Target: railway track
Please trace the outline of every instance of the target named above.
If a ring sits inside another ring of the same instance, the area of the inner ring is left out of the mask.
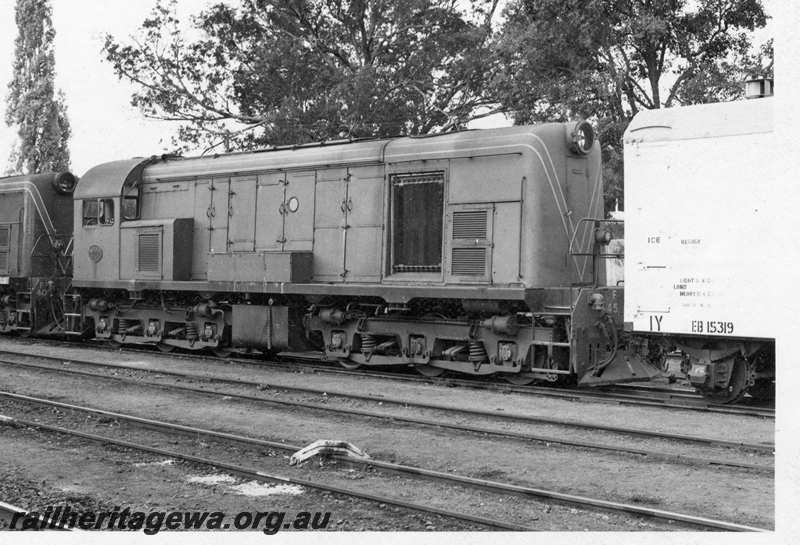
[[[490,377],[474,379],[447,377],[427,377],[402,371],[394,372],[364,368],[353,370],[344,369],[334,363],[325,361],[316,353],[282,353],[280,362],[242,357],[220,357],[207,354],[192,354],[171,352],[168,357],[191,361],[223,361],[261,368],[293,369],[338,375],[361,376],[406,382],[425,384],[433,383],[445,386],[519,393],[576,401],[605,401],[613,404],[688,410],[712,413],[740,415],[774,419],[775,413],[774,408],[743,404],[725,405],[711,403],[689,388],[677,389],[643,384],[629,385],[622,384],[600,389],[581,389],[560,387],[518,386],[498,382]],[[125,352],[146,354],[157,357],[165,357],[162,353],[154,349],[124,347]],[[92,347],[113,353],[119,350],[96,342]],[[19,351],[0,350],[0,356],[4,353],[22,355]],[[75,347],[74,343],[63,341],[65,345]],[[46,341],[51,346],[53,341]]]
[[[10,416],[0,414],[0,424],[37,429],[41,431],[68,435],[107,445],[111,445],[212,467],[261,482],[288,483],[432,514],[504,530],[533,530],[533,528],[506,521],[489,518],[459,511],[444,510],[390,496],[376,494],[357,489],[350,489],[282,474],[270,473],[220,460],[203,457],[181,451],[169,450],[141,443]],[[401,474],[413,478],[439,481],[450,485],[465,486],[494,493],[513,494],[530,498],[542,499],[587,509],[610,511],[681,523],[693,528],[733,531],[768,531],[760,528],[682,513],[570,494],[557,491],[487,480],[373,459],[363,460],[337,457],[345,462],[370,466],[377,469]],[[296,451],[301,447],[245,436],[237,435],[110,411],[6,392],[0,395],[17,403],[41,406],[98,416],[165,432],[173,436],[178,433],[193,438],[200,436],[228,443],[235,443],[263,449],[265,447],[286,451]]]
[[[0,358],[0,365],[10,366],[125,383],[150,386],[232,398],[287,407],[307,409],[411,424],[544,443],[550,443],[645,456],[681,463],[730,466],[770,472],[774,469],[762,465],[662,453],[650,450],[616,446],[595,441],[576,440],[556,435],[543,435],[504,429],[499,426],[488,427],[449,422],[441,419],[401,415],[373,410],[334,406],[330,404],[272,398],[226,391],[218,391],[187,385],[186,381],[242,386],[252,389],[293,392],[322,396],[326,401],[332,398],[341,398],[385,406],[389,404],[415,409],[433,410],[447,415],[479,417],[500,423],[505,422],[552,425],[565,428],[606,432],[629,437],[664,440],[704,446],[743,449],[754,452],[772,454],[775,445],[771,443],[749,443],[637,428],[605,425],[557,418],[524,414],[502,413],[436,403],[418,402],[380,395],[360,394],[308,387],[277,385],[205,374],[194,374],[160,368],[144,369],[140,367],[69,358],[69,366],[65,367],[61,358],[35,355],[30,357],[50,363],[45,365]],[[82,370],[74,368],[82,365],[94,370],[103,369],[117,372],[122,370],[140,373],[151,373],[182,380],[182,384],[168,384]]]

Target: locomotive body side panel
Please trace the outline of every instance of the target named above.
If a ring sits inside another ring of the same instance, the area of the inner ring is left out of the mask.
[[[365,295],[401,293],[397,290],[382,290],[381,285],[433,290],[464,285],[522,289],[566,287],[590,281],[591,271],[586,258],[568,256],[570,239],[588,240],[591,228],[577,219],[598,214],[603,202],[599,182],[599,150],[596,143],[589,156],[578,156],[569,150],[564,123],[538,126],[458,133],[431,138],[404,138],[325,147],[188,159],[169,159],[147,164],[139,174],[142,181],[141,219],[193,218],[191,281],[199,281],[194,290],[242,291],[236,277],[222,278],[224,258],[215,258],[216,272],[212,287],[208,273],[209,255],[272,252],[313,252],[313,282],[349,284]],[[137,291],[154,288],[151,280],[119,281],[118,227],[83,225],[75,249],[80,266],[75,281],[91,286],[117,281],[116,287]],[[131,179],[135,161],[97,167],[114,189],[102,190],[103,198],[118,208],[121,181]],[[266,274],[258,287],[248,280],[248,289],[268,294],[279,281]],[[288,284],[279,286],[283,293],[319,293],[313,286]],[[104,256],[97,262],[87,258],[89,246],[102,247]],[[84,191],[91,193],[102,186],[102,176],[92,176]],[[162,289],[190,289],[190,285],[162,283]],[[393,299],[397,303],[425,293],[414,293]],[[76,203],[76,221],[83,220],[83,212]],[[487,294],[475,290],[473,298],[487,298]],[[524,299],[524,293],[514,291],[512,299]]]

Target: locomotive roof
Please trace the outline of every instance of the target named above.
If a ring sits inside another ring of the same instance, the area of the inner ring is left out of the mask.
[[[624,138],[625,143],[669,141],[771,132],[773,128],[773,98],[761,98],[730,102],[694,105],[690,106],[640,111],[627,127]]]
[[[114,197],[120,195],[123,185],[136,183],[141,178],[141,173],[146,165],[158,159],[154,158],[143,158],[115,161],[101,164],[90,169],[80,180],[74,192],[74,199]]]
[[[139,180],[146,182],[215,176],[249,174],[261,172],[310,168],[376,164],[420,160],[519,152],[539,142],[565,137],[565,126],[562,122],[532,126],[519,126],[494,129],[471,130],[432,136],[366,140],[349,143],[335,143],[281,148],[268,150],[184,158],[170,157],[116,161],[94,167],[82,177],[74,196],[79,199],[118,196],[124,183],[134,183]]]

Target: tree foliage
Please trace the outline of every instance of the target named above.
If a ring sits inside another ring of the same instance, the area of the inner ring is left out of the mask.
[[[18,33],[15,43],[15,55],[13,69],[13,78],[9,85],[5,120],[8,126],[18,126],[18,144],[12,155],[10,173],[22,174],[52,171],[69,171],[70,161],[68,142],[71,133],[66,111],[63,94],[55,91],[55,60],[53,43],[55,35],[51,15],[51,8],[47,0],[17,0],[15,15]]]
[[[188,38],[174,10],[174,2],[160,1],[142,26],[140,34],[126,45],[109,36],[103,50],[118,75],[139,85],[132,102],[148,116],[182,122],[179,138],[184,144],[223,144],[227,150],[346,137],[426,133],[462,125],[476,114],[476,109],[491,102],[483,93],[491,34],[489,22],[498,1],[473,0],[473,12],[461,13],[458,0],[244,0],[236,7],[220,3],[193,18],[194,37]]]
[[[498,70],[493,82],[495,98],[513,115],[516,123],[583,117],[596,119],[604,152],[607,207],[622,196],[622,135],[630,119],[640,110],[706,102],[730,100],[741,96],[743,81],[752,75],[771,72],[771,44],[754,55],[751,50],[751,31],[764,26],[767,18],[760,0],[515,0],[507,7],[505,24],[497,44]]]
[[[218,3],[193,18],[190,32],[175,14],[175,0],[161,0],[141,27],[139,35],[126,44],[108,36],[104,53],[118,75],[137,84],[133,101],[147,116],[181,122],[178,141],[187,148],[205,144],[230,150],[347,137],[422,134],[462,127],[469,120],[498,111],[509,113],[517,123],[589,118],[597,125],[603,147],[607,207],[622,197],[622,136],[629,121],[639,110],[739,98],[742,81],[753,75],[771,75],[771,43],[755,53],[751,45],[752,30],[765,26],[766,16],[760,0],[507,0],[500,29],[491,26],[500,0],[240,0],[234,5]]]

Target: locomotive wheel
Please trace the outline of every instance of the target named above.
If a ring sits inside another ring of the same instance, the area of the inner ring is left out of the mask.
[[[748,389],[748,393],[756,400],[775,400],[775,384],[773,379],[766,378],[768,379],[757,379],[754,385]]]
[[[729,382],[728,389],[709,392],[702,392],[705,398],[715,403],[725,404],[734,402],[740,399],[745,393],[747,382],[747,364],[745,360],[738,356],[733,356],[733,370]]]
[[[438,377],[444,374],[446,369],[441,368],[428,365],[415,366],[416,371],[425,376],[431,378]]]
[[[160,342],[156,344],[157,348],[163,353],[169,353],[173,351],[176,347],[173,345],[171,345]]]
[[[361,364],[348,359],[340,358],[338,361],[340,365],[344,368],[348,370],[354,370],[360,368]]]
[[[503,376],[504,380],[514,385],[521,386],[529,385],[535,381],[535,376],[531,373],[520,372],[522,373],[504,373]]]

